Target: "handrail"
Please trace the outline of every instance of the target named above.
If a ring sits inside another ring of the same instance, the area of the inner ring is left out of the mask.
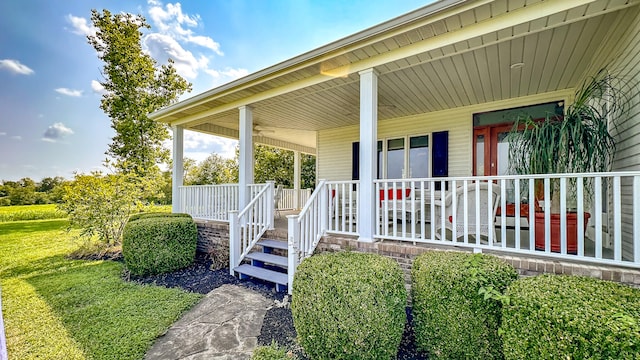
[[[329,211],[328,208],[328,201],[327,180],[320,180],[316,188],[299,214],[287,216],[288,220],[288,285],[289,293],[291,293],[294,275],[298,265],[307,257],[311,256],[327,228]]]
[[[273,229],[274,221],[274,181],[269,181],[263,187],[241,212],[233,211],[229,212],[230,224],[229,228],[230,238],[230,274],[234,276],[234,268],[241,263],[246,256],[261,238],[264,233],[268,230]]]

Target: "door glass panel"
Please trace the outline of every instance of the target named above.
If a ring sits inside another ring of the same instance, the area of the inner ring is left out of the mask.
[[[508,133],[503,132],[498,134],[497,139],[497,175],[508,175],[508,162],[509,144],[506,138],[507,138]]]
[[[383,160],[383,144],[381,140],[377,141],[377,179],[382,179],[383,177],[382,158]]]
[[[429,141],[428,136],[423,136],[410,137],[409,164],[409,173],[405,175],[410,178],[425,178],[429,177]]]
[[[477,135],[476,140],[476,165],[475,163],[476,171],[476,176],[485,176],[485,135]]]
[[[398,139],[391,139],[387,141],[387,179],[398,179],[403,178],[405,153],[404,144],[405,138],[400,138]]]

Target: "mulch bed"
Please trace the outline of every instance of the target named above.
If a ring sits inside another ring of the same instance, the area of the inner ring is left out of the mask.
[[[168,287],[178,287],[191,292],[205,294],[225,284],[231,284],[243,286],[260,293],[265,297],[281,303],[285,297],[287,293],[276,293],[273,284],[252,280],[240,280],[230,275],[227,268],[216,270],[211,270],[212,262],[207,255],[198,253],[194,264],[187,268],[170,273],[143,277],[130,275],[129,280],[145,284],[151,284]],[[292,350],[299,358],[306,358],[296,341],[296,334],[290,308],[275,306],[266,312],[258,341],[258,345],[269,345],[274,341],[280,345]],[[423,354],[417,353],[416,349],[410,308],[407,308],[408,319],[400,346],[397,359],[408,360],[413,359],[418,360],[427,359]]]

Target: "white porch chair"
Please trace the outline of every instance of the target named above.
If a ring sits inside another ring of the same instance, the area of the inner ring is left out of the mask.
[[[456,237],[459,238],[464,236],[464,220],[466,216],[469,235],[475,237],[477,224],[479,224],[479,235],[488,237],[490,233],[493,235],[494,242],[499,240],[496,235],[495,220],[497,209],[500,202],[500,186],[493,183],[481,182],[479,186],[479,203],[476,202],[476,183],[471,183],[467,185],[467,209],[465,212],[464,203],[464,188],[461,186],[456,188],[455,192],[447,194],[444,200],[435,202],[435,207],[436,213],[434,219],[436,227],[435,236],[440,240],[442,229],[442,221],[440,216],[445,215],[444,228],[452,232],[455,225]],[[456,201],[456,224],[453,224],[453,201]],[[476,220],[476,206],[480,209],[479,214],[480,218]],[[492,194],[490,206],[488,196],[490,190]],[[488,216],[490,210],[492,215],[488,222]]]
[[[280,204],[279,204],[282,197],[283,187],[283,185],[277,185],[274,195],[274,205],[277,219],[281,217],[280,208]]]

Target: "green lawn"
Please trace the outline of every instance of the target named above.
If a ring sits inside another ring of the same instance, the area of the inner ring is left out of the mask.
[[[20,221],[25,220],[36,220],[55,219],[65,217],[65,214],[57,209],[55,204],[47,204],[45,205],[29,205],[7,206],[0,206],[0,222]]]
[[[123,265],[117,262],[68,260],[65,256],[78,247],[72,240],[75,234],[62,231],[67,227],[67,220],[57,219],[0,223],[0,281],[2,292],[2,307],[6,330],[9,359],[140,359],[151,345],[154,339],[161,334],[188,309],[200,299],[202,295],[187,293],[180,290],[153,286],[144,286],[126,282],[121,279]]]

